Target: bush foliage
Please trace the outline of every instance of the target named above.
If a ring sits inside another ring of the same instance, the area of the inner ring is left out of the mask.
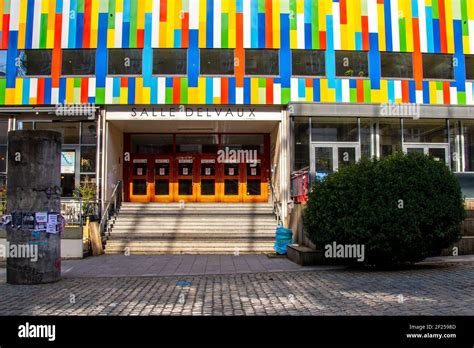
[[[425,155],[397,153],[386,158],[379,160],[364,159],[353,165],[341,168],[338,172],[314,183],[304,214],[304,224],[306,233],[319,250],[334,242],[338,244],[360,244],[365,246],[365,264],[391,265],[421,261],[428,256],[439,255],[440,251],[461,238],[461,224],[465,216],[464,203],[460,187],[456,178],[445,164]]]

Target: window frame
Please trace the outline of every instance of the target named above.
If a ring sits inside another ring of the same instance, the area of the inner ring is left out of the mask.
[[[365,50],[353,50],[355,51],[347,50],[335,50],[335,72],[336,78],[341,79],[367,80],[370,79],[369,55],[369,51]],[[355,53],[360,54],[364,52],[367,65],[367,76],[356,76],[338,75],[338,52],[344,52]]]
[[[84,48],[86,49],[81,48],[77,49],[78,48],[68,49],[70,48],[64,49],[62,49],[61,62],[61,76],[64,77],[96,77],[97,67],[96,55],[97,49],[93,48]],[[95,53],[94,62],[94,73],[92,74],[86,74],[82,75],[74,74],[65,74],[64,71],[64,52],[81,51],[92,51]]]
[[[16,74],[18,78],[47,78],[52,76],[52,63],[53,50],[51,49],[18,49],[17,58],[19,58],[18,55],[21,52],[19,51],[24,51],[27,56],[28,56],[28,51],[45,51],[50,53],[51,55],[50,62],[49,66],[50,70],[49,74],[45,74],[39,75],[35,74],[31,75],[26,74],[23,76],[19,76],[17,70],[17,74]]]
[[[143,49],[139,48],[108,48],[107,63],[107,76],[114,77],[138,77],[143,75]],[[115,74],[109,73],[111,52],[115,50],[115,51],[122,50],[120,51],[131,50],[140,52],[140,73],[126,74]]]
[[[252,78],[265,77],[276,78],[280,76],[281,75],[280,62],[280,49],[276,49],[272,48],[271,49],[263,48],[249,48],[244,50],[244,76],[247,77]],[[277,74],[266,75],[264,74],[248,74],[247,71],[247,52],[250,51],[273,51],[277,52],[278,63],[277,61],[278,70]]]
[[[388,80],[413,80],[415,75],[414,71],[413,56],[412,52],[385,51],[381,52],[380,53],[380,75],[381,79]],[[395,54],[410,55],[411,57],[411,76],[409,77],[394,77],[384,76],[383,72],[382,63],[382,56],[384,55],[388,55],[391,54]]]
[[[303,78],[308,78],[312,77],[319,78],[325,78],[327,77],[326,66],[326,59],[325,50],[317,49],[291,49],[291,75],[292,77]],[[308,51],[312,53],[317,52],[322,54],[324,58],[324,65],[323,63],[324,69],[324,74],[322,75],[308,75],[294,74],[294,63],[293,54],[296,52],[305,52],[303,51]]]
[[[189,49],[187,48],[153,48],[152,51],[152,76],[161,77],[185,77],[189,75],[189,68],[188,64],[189,56]],[[185,51],[186,70],[184,74],[167,74],[155,73],[154,68],[155,70],[155,61],[154,63],[155,55],[158,50],[170,50],[168,51],[174,50],[178,50]]]
[[[435,57],[436,56],[450,56],[451,58],[451,62],[453,62],[454,55],[449,53],[422,53],[422,65],[423,69],[422,70],[423,76],[423,80],[432,81],[455,81],[455,76],[454,67],[453,65],[452,72],[452,77],[450,78],[438,78],[426,77],[425,74],[425,64],[424,57],[431,56]]]
[[[235,52],[235,48],[200,48],[199,51],[199,75],[205,77],[230,77],[235,76],[235,57],[236,59]],[[232,51],[233,53],[233,57],[232,61],[233,71],[231,74],[221,74],[223,73],[217,74],[208,74],[202,73],[201,69],[203,65],[201,64],[202,62],[201,56],[203,51],[212,51],[210,50],[220,51],[218,50],[223,51],[223,50],[228,51]]]

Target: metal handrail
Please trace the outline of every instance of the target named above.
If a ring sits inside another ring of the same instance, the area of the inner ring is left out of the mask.
[[[105,232],[105,227],[112,215],[117,213],[120,209],[122,201],[122,182],[118,181],[111,195],[111,200],[107,204],[103,212],[100,220],[99,229],[101,235],[105,235],[106,231]]]
[[[278,198],[277,198],[275,193],[275,189],[273,185],[273,184],[271,177],[269,181],[271,192],[272,190],[272,201],[274,214],[276,215],[277,223],[279,225],[283,224],[282,223],[281,212],[281,203]]]

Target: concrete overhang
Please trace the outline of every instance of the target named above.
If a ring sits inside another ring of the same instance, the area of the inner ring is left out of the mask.
[[[309,116],[352,117],[395,118],[414,118],[413,114],[405,115],[401,112],[393,115],[384,111],[384,108],[397,107],[403,108],[406,107],[419,108],[419,115],[415,115],[420,118],[445,119],[474,119],[474,106],[439,105],[435,105],[407,104],[409,103],[401,104],[388,103],[382,104],[368,104],[346,103],[315,103],[293,102],[288,104],[287,108],[289,116]]]

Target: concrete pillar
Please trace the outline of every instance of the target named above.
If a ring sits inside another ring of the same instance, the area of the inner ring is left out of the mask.
[[[7,214],[11,214],[15,212],[30,213],[42,212],[53,213],[59,213],[61,191],[60,172],[62,137],[61,133],[50,131],[35,131],[23,130],[9,132],[8,141]],[[11,284],[37,284],[54,282],[60,280],[61,270],[60,245],[60,233],[49,233],[36,226],[32,229],[24,224],[18,229],[12,222],[7,227],[7,241],[10,248],[29,245],[30,251],[37,247],[37,261],[32,257],[25,258],[7,257],[7,282]]]

